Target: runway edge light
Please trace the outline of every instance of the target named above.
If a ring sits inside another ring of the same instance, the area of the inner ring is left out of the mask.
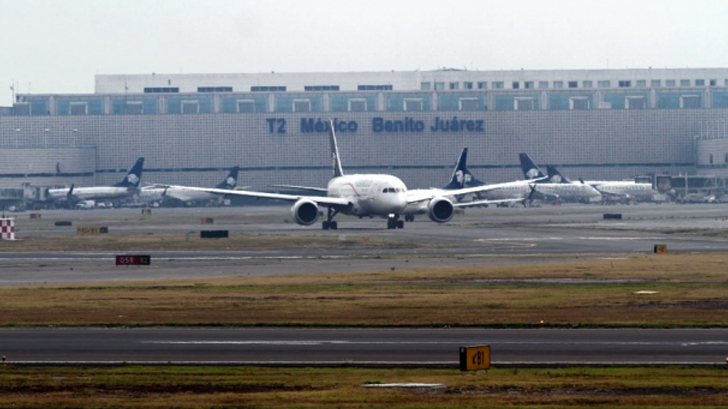
[[[488,370],[490,367],[490,360],[491,352],[490,345],[483,346],[460,347],[460,370],[465,371]]]

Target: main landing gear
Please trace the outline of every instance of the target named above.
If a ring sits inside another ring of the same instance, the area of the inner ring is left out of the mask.
[[[400,229],[404,228],[404,222],[403,220],[399,220],[399,216],[397,215],[390,215],[388,219],[387,228],[390,229],[395,229],[400,228]]]
[[[322,229],[324,230],[333,229],[331,230],[336,230],[338,226],[337,227],[337,222],[332,220],[335,215],[340,211],[336,210],[335,210],[330,207],[328,209],[327,216],[327,220],[322,222]]]

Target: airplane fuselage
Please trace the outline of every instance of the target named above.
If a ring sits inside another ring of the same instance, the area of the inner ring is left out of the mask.
[[[407,205],[406,186],[400,179],[392,175],[376,174],[363,174],[359,175],[345,175],[331,179],[328,184],[327,197],[348,199],[351,204],[348,208],[342,209],[341,212],[348,215],[365,216],[377,216],[386,217],[401,214]]]
[[[652,189],[652,185],[648,183],[641,183],[616,181],[614,182],[603,182],[591,185],[603,194],[627,198],[650,199],[653,197],[656,191]]]
[[[168,188],[168,189],[157,187],[145,187],[139,192],[139,200],[146,202],[162,201],[166,198],[170,198],[178,200],[182,202],[187,202],[211,200],[222,197],[223,195],[178,188]]]
[[[591,185],[573,182],[575,183],[538,183],[534,185],[537,192],[545,195],[549,195],[567,200],[594,200],[602,198],[600,192]]]
[[[126,197],[130,195],[134,192],[134,189],[125,187],[96,186],[98,187],[86,187],[74,188],[72,192],[73,197],[79,200],[113,199]],[[47,193],[46,198],[50,200],[59,200],[66,199],[70,188],[62,188],[58,189],[49,189]]]

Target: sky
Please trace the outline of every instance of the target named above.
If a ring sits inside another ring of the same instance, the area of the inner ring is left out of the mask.
[[[547,69],[696,68],[728,67],[728,1],[718,0],[547,0],[365,0],[266,0],[0,0],[0,106],[11,106],[13,85],[17,93],[65,94],[94,92],[94,74],[313,72],[387,71],[433,70],[442,67],[475,70]]]

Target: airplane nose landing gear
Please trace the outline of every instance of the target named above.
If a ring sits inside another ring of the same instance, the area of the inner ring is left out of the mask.
[[[399,216],[397,215],[389,215],[387,226],[388,229],[395,229],[400,228],[400,229],[404,228],[404,222],[403,220],[399,220]]]

